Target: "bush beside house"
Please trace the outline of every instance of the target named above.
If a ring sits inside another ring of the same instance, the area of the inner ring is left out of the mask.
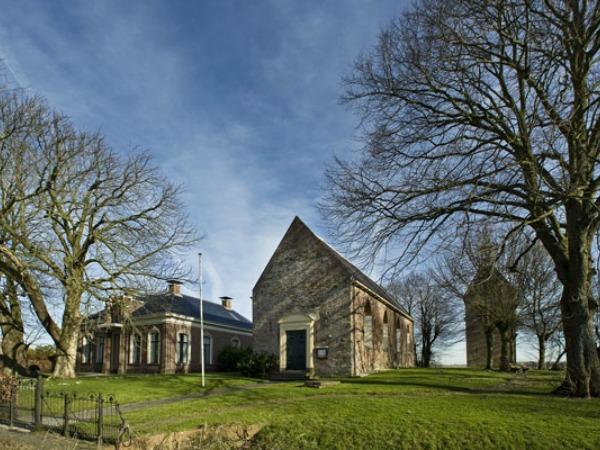
[[[263,352],[255,352],[250,348],[238,348],[229,346],[222,350],[218,357],[218,370],[228,372],[236,371],[241,373],[241,375],[254,378],[265,378],[278,367],[278,359],[274,354]]]

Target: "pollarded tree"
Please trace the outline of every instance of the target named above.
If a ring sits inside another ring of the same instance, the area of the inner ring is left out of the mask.
[[[0,244],[0,269],[23,286],[40,321],[56,344],[57,358],[53,374],[57,377],[74,377],[78,334],[82,323],[81,308],[83,299],[91,297],[104,301],[122,291],[133,291],[151,279],[164,279],[183,276],[183,269],[176,261],[176,252],[189,248],[196,239],[179,198],[180,189],[164,178],[146,155],[135,152],[124,159],[108,148],[100,136],[77,132],[65,117],[48,112],[43,129],[33,144],[27,141],[10,141],[5,150],[10,155],[17,146],[25,147],[27,156],[11,161],[12,170],[1,181],[0,190],[9,193],[3,197],[21,199],[12,203],[6,200],[2,206],[9,209],[18,220],[4,220],[8,215],[0,216],[0,229],[12,245]],[[48,309],[49,297],[37,294],[41,279],[48,280],[61,292],[62,319],[59,326]]]
[[[326,207],[342,238],[367,250],[404,248],[406,241],[413,253],[430,243],[440,245],[460,228],[483,217],[510,225],[515,229],[530,228],[548,252],[563,288],[561,300],[562,322],[566,340],[568,370],[565,382],[574,397],[600,396],[600,366],[595,343],[590,305],[591,244],[600,224],[600,172],[597,165],[600,148],[600,98],[598,90],[600,37],[600,1],[573,0],[492,1],[474,0],[423,0],[382,32],[376,50],[358,61],[345,97],[361,114],[367,143],[362,159],[355,162],[342,162],[329,172],[331,194]],[[407,252],[391,263],[406,262]]]

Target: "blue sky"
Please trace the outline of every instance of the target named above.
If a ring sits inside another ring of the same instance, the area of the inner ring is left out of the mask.
[[[0,53],[21,86],[48,99],[50,105],[69,115],[80,128],[102,131],[113,148],[126,152],[136,147],[148,150],[171,179],[186,185],[185,199],[193,222],[205,237],[198,249],[190,249],[189,262],[196,265],[196,253],[201,250],[205,256],[205,298],[215,300],[222,295],[233,296],[235,309],[251,317],[251,289],[292,219],[297,214],[318,233],[327,237],[316,204],[322,194],[323,172],[335,154],[348,157],[357,146],[356,117],[337,101],[343,89],[340,78],[349,72],[355,57],[371,48],[380,30],[407,5],[399,0],[307,1],[17,1],[0,0]],[[459,346],[448,353],[444,362],[463,363],[465,347]]]

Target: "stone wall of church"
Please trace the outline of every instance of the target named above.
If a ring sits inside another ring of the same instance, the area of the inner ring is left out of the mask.
[[[392,368],[409,367],[414,366],[415,357],[414,352],[414,333],[412,321],[407,318],[359,286],[354,286],[353,291],[353,337],[355,353],[353,359],[355,367],[355,375],[363,375],[375,371]],[[370,314],[372,319],[372,333],[369,342],[365,342],[365,329],[364,322],[365,314]],[[384,330],[388,330],[386,336]]]

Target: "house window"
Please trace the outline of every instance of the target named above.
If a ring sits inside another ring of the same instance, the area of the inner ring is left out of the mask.
[[[401,351],[401,325],[399,319],[396,324],[396,332],[395,341],[396,351],[399,352]]]
[[[383,341],[383,350],[386,351],[389,349],[389,327],[387,310],[384,314],[383,323],[383,337],[382,335]]]
[[[238,349],[241,347],[241,343],[239,338],[235,337],[231,339],[231,346]]]
[[[210,365],[212,360],[212,353],[211,355],[212,347],[212,340],[211,336],[204,335],[204,361],[205,365]]]
[[[188,362],[188,348],[189,344],[188,335],[184,333],[180,333],[178,336],[178,341],[177,364],[184,364]]]
[[[95,361],[99,364],[103,363],[104,359],[105,335],[98,335],[97,337],[96,350],[96,357]]]
[[[130,340],[130,364],[141,364],[141,348],[142,340],[141,335],[137,333],[132,333]]]
[[[371,309],[369,301],[364,306],[363,330],[364,342],[364,347],[368,349],[372,349],[373,345],[373,338],[372,334],[373,322]]]
[[[160,333],[158,330],[154,330],[149,333],[148,341],[149,343],[148,356],[149,360],[149,364],[158,364],[160,355]]]
[[[91,343],[85,335],[82,340],[82,364],[86,364],[90,362],[91,350]]]
[[[411,336],[410,325],[407,325],[406,330],[407,334],[406,338],[407,346],[409,346],[411,342]]]

